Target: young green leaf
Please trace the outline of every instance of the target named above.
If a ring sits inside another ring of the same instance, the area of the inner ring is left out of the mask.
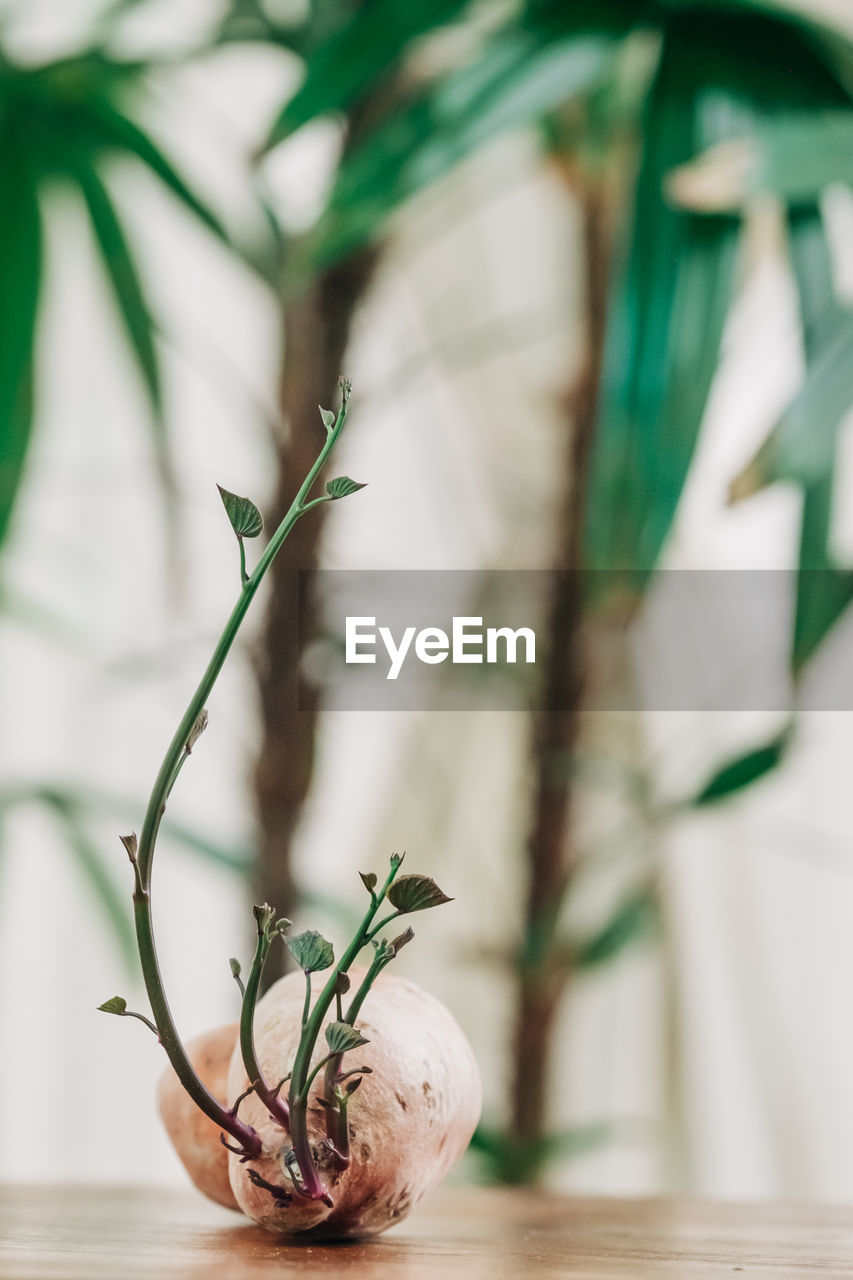
[[[252,909],[254,917],[257,923],[257,928],[259,936],[264,936],[273,924],[275,912],[273,908],[268,904],[264,903],[259,905],[254,905]]]
[[[122,1016],[126,1013],[127,1003],[123,997],[117,996],[109,999],[99,1006],[97,1010],[116,1015]]]
[[[236,495],[217,485],[225,509],[233,529],[238,538],[253,538],[258,536],[263,528],[263,519],[256,506],[247,498]]]
[[[432,878],[415,874],[402,876],[389,887],[387,897],[391,904],[402,914],[423,910],[452,901],[439,887]]]
[[[328,482],[325,487],[326,493],[331,499],[336,500],[356,492],[367,486],[363,483],[356,482],[349,477],[345,476],[340,476]]]
[[[402,933],[390,941],[388,945],[392,951],[394,956],[406,945],[414,938],[414,931],[409,927]],[[445,898],[444,901],[450,900]]]
[[[157,1028],[151,1020],[144,1015],[127,1009],[126,1000],[122,997],[117,996],[105,1001],[102,1005],[98,1006],[98,1010],[119,1016],[133,1018],[143,1023],[159,1039],[159,1033]]]
[[[321,406],[318,406],[322,420],[327,431],[331,431],[335,425],[336,419],[335,413],[331,410],[325,409]]]
[[[242,968],[239,962],[236,958],[232,957],[229,961],[230,969],[240,991],[241,996],[245,996],[245,986],[241,977]]]
[[[368,892],[372,893],[377,883],[377,876],[373,873],[365,873],[359,872],[359,875]]]
[[[334,1054],[342,1054],[354,1048],[361,1046],[369,1042],[354,1027],[347,1023],[335,1021],[327,1025],[325,1029],[325,1036],[330,1052]]]
[[[322,971],[329,968],[334,963],[334,953],[332,945],[316,931],[310,930],[293,937],[286,937],[285,941],[288,948],[302,970],[306,973]]]

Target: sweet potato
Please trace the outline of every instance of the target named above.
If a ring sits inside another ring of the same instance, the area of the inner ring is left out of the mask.
[[[230,1185],[226,1151],[220,1140],[221,1129],[202,1112],[184,1089],[170,1065],[163,1074],[158,1084],[158,1106],[163,1123],[177,1153],[195,1186],[209,1198],[228,1208],[239,1209]],[[220,1102],[226,1105],[228,1068],[239,1030],[239,1023],[230,1023],[198,1036],[187,1044],[188,1056],[201,1081]]]

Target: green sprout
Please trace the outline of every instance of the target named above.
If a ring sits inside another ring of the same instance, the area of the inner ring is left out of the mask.
[[[451,901],[428,876],[397,876],[404,857],[393,855],[382,887],[374,873],[359,873],[371,900],[356,933],[336,963],[332,944],[314,930],[288,937],[291,922],[266,904],[253,907],[257,928],[256,950],[244,984],[240,962],[232,958],[229,965],[242,997],[239,1043],[250,1086],[229,1109],[216,1099],[195,1072],[171,1015],[156,951],[151,906],[151,875],[156,840],[173,786],[208,722],[206,704],[262,579],[298,520],[318,505],[346,497],[365,487],[345,476],[328,481],[321,496],[308,497],[340,435],[347,416],[351,383],[342,377],[340,411],[320,410],[327,437],[289,510],[250,573],[246,567],[245,540],[260,535],[264,522],[253,502],[219,487],[220,496],[239,545],[241,590],[206,669],[175,732],[153,786],[139,838],[135,833],[121,838],[133,869],[136,940],[152,1018],[129,1011],[123,997],[113,997],[99,1007],[103,1012],[140,1019],[157,1035],[181,1084],[200,1109],[220,1127],[223,1144],[247,1163],[263,1155],[260,1133],[236,1114],[243,1099],[253,1092],[276,1124],[290,1137],[280,1159],[290,1186],[275,1186],[250,1169],[250,1179],[270,1192],[277,1204],[289,1204],[294,1196],[333,1204],[319,1173],[308,1130],[308,1100],[314,1082],[323,1071],[322,1087],[316,1099],[325,1117],[325,1145],[339,1169],[349,1165],[348,1105],[370,1067],[344,1068],[344,1056],[367,1043],[354,1023],[375,980],[413,935],[411,928],[390,940],[379,935],[398,917]],[[274,943],[282,937],[305,978],[306,990],[300,1037],[291,1072],[275,1085],[265,1078],[257,1058],[254,1037],[254,1018],[265,962]],[[362,950],[372,944],[374,954],[366,973],[344,1012],[343,999],[351,987],[348,972]],[[334,1002],[336,1019],[325,1025],[326,1053],[312,1066],[319,1036]],[[332,971],[312,1005],[312,974]],[[383,903],[392,909],[377,922]],[[286,1100],[279,1095],[289,1080]]]

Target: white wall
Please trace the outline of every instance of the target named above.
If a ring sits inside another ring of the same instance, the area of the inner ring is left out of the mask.
[[[42,315],[42,378],[38,432],[7,563],[9,583],[63,620],[62,635],[4,618],[0,632],[0,779],[69,780],[142,799],[235,591],[236,556],[214,483],[266,500],[271,463],[259,404],[270,404],[279,346],[274,305],[257,282],[230,262],[141,175],[117,173],[115,185],[139,240],[157,314],[167,319],[168,404],[180,466],[183,530],[179,552],[165,547],[142,399],[77,207],[60,192],[51,205],[51,285]],[[786,771],[714,816],[684,819],[652,846],[642,832],[625,856],[661,856],[670,930],[664,954],[648,945],[575,986],[563,1023],[555,1106],[561,1124],[615,1119],[615,1141],[572,1164],[562,1181],[588,1190],[654,1191],[677,1180],[709,1194],[847,1197],[853,1189],[853,1044],[845,976],[853,962],[853,852],[846,781],[851,717],[812,714]],[[578,304],[574,214],[555,176],[537,171],[529,143],[517,138],[484,155],[403,217],[350,352],[356,408],[338,458],[340,470],[371,482],[368,491],[336,510],[325,546],[328,565],[360,567],[529,567],[547,556],[550,504],[561,430],[559,404],[577,356]],[[356,872],[404,846],[413,865],[434,873],[458,901],[422,924],[403,967],[447,1000],[473,1038],[492,1108],[501,1101],[510,1010],[505,984],[475,957],[516,928],[524,797],[524,726],[510,713],[416,716],[341,713],[322,720],[317,781],[301,829],[296,862],[306,881],[357,901]],[[3,833],[0,873],[0,996],[6,1048],[0,1069],[0,1178],[183,1180],[154,1116],[153,1091],[162,1056],[144,1028],[95,1013],[96,1004],[119,991],[141,1004],[74,864],[43,813],[21,810]],[[797,501],[782,492],[727,511],[724,484],[799,377],[798,341],[787,277],[771,253],[756,263],[732,322],[697,465],[671,547],[671,565],[707,568],[780,564],[791,548]],[[226,959],[249,952],[249,910],[239,881],[164,843],[155,880],[163,959],[179,1024],[188,1035],[237,1015]],[[239,152],[268,119],[290,69],[285,60],[234,49],[164,82],[151,121],[204,187],[240,218]],[[210,705],[211,725],[173,799],[173,813],[223,842],[244,846],[252,828],[247,781],[257,724],[245,656],[236,658]],[[661,713],[610,728],[650,755],[664,793],[682,794],[722,755],[765,731],[766,721]],[[296,217],[306,218],[323,174],[324,135],[279,164],[271,180]],[[57,15],[69,8],[30,5],[21,47],[44,48],[64,37]],[[131,889],[116,822],[101,823],[100,846],[114,857],[115,881]],[[500,317],[506,329],[486,359],[476,355],[479,327]],[[205,6],[169,7],[169,39],[180,19],[191,33]],[[211,146],[206,120],[213,110],[219,123]]]

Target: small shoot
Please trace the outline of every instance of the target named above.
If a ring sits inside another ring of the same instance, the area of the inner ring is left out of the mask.
[[[143,889],[138,862],[138,838],[136,832],[131,832],[129,835],[120,837],[121,842],[127,854],[134,872],[135,893],[141,893]]]
[[[159,1033],[154,1023],[144,1015],[134,1011],[128,1010],[126,1000],[120,996],[116,996],[109,999],[96,1008],[100,1011],[118,1016],[135,1018],[148,1027],[159,1041]]]
[[[355,939],[338,965],[338,974],[342,974],[365,944],[371,943],[375,953],[365,976],[352,998],[344,1015],[339,994],[337,1005],[338,1019],[326,1030],[330,1053],[311,1074],[309,1082],[325,1062],[325,1071],[321,1102],[325,1118],[327,1141],[342,1168],[349,1164],[349,1135],[347,1108],[349,1099],[359,1086],[365,1070],[341,1072],[342,1056],[357,1044],[342,1038],[341,1025],[349,1025],[355,1036],[360,1035],[354,1025],[365,999],[380,973],[415,936],[410,927],[392,939],[377,940],[377,935],[392,920],[403,914],[440,905],[451,900],[431,878],[418,875],[396,878],[405,856],[394,854],[390,861],[389,873],[383,885],[377,889],[379,879],[372,873],[358,873],[370,896],[370,906]],[[374,920],[386,898],[396,909],[377,924]],[[318,1000],[312,1019],[323,1004],[324,992]],[[332,1043],[328,1038],[331,1030],[334,1038]]]
[[[122,844],[127,852],[131,865],[135,866],[137,862],[138,842],[138,837],[134,831],[128,835],[119,837]]]
[[[292,922],[284,917],[277,919],[273,908],[265,903],[252,907],[257,929],[257,944],[248,978],[244,987],[240,978],[240,965],[235,959],[231,961],[232,972],[243,994],[240,1024],[240,1046],[244,1065],[252,1087],[273,1121],[286,1130],[289,1126],[289,1108],[279,1095],[282,1083],[273,1088],[266,1079],[259,1063],[254,1040],[254,1017],[263,971],[272,943],[283,935]]]
[[[229,962],[231,973],[240,991],[241,997],[245,998],[245,986],[241,978],[242,969],[240,964],[236,957],[230,957]]]
[[[372,900],[375,897],[374,892],[377,882],[377,878],[376,874],[359,872],[359,875]]]
[[[349,976],[345,973],[339,971],[335,989],[335,995],[338,1021],[343,1021],[342,1002],[342,997],[349,992],[351,984]]]

